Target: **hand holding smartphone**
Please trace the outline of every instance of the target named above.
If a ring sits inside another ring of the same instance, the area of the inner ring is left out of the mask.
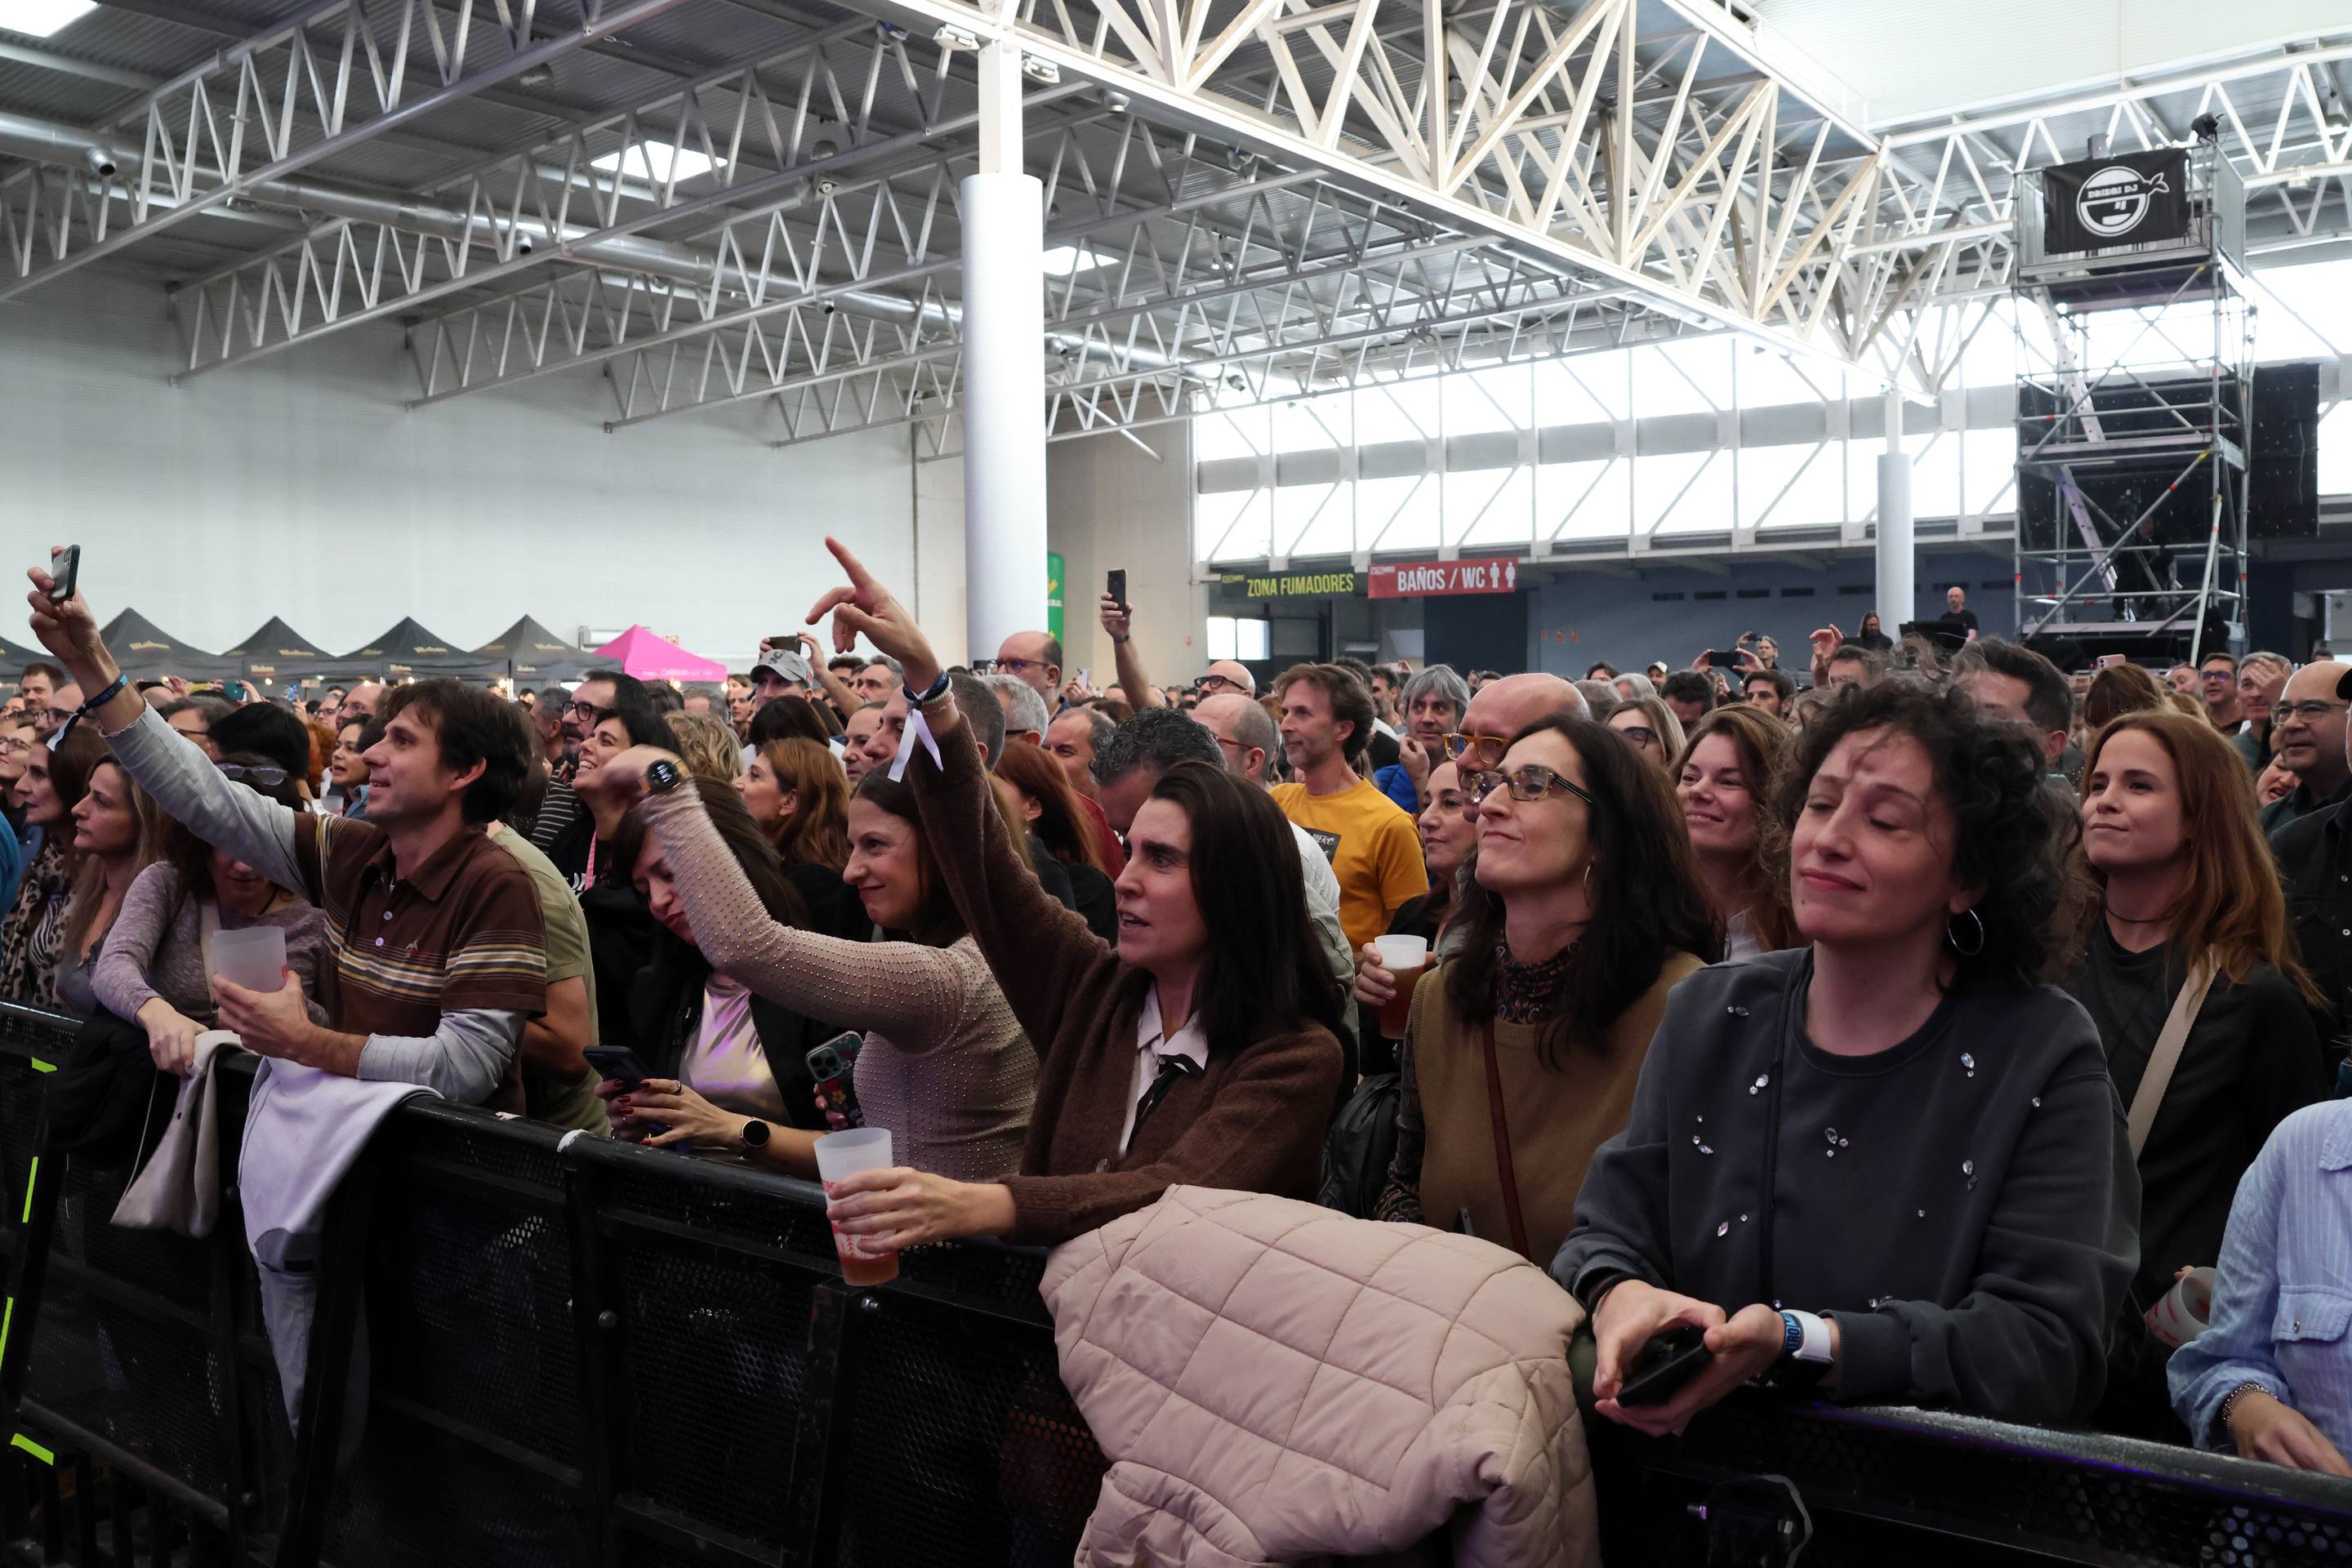
[[[53,580],[47,597],[52,604],[63,604],[71,598],[77,591],[80,548],[78,544],[53,549],[49,559],[48,571]]]
[[[863,1113],[854,1085],[854,1068],[863,1037],[850,1030],[812,1049],[805,1058],[815,1083],[816,1102],[834,1131],[864,1127]]]
[[[1127,596],[1127,574],[1124,568],[1109,570],[1107,575],[1107,593],[1123,614],[1132,611]]]
[[[1705,1345],[1705,1330],[1685,1324],[1664,1331],[1647,1342],[1627,1372],[1616,1402],[1622,1407],[1652,1406],[1666,1403],[1714,1358]]]

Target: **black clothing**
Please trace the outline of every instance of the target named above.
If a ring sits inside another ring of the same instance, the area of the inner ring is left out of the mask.
[[[2091,1410],[2104,1385],[2108,1337],[2138,1258],[2133,1226],[2140,1200],[2123,1119],[2091,1021],[2063,992],[1986,979],[1960,984],[1911,1038],[1868,1058],[1832,1056],[1808,1039],[1802,1023],[1812,952],[1801,948],[1705,968],[1677,985],[1643,1068],[1628,1127],[1596,1153],[1578,1198],[1577,1225],[1550,1267],[1555,1279],[1580,1295],[1605,1272],[1622,1272],[1736,1310],[1760,1300],[1835,1315],[1842,1333],[1837,1398],[1948,1404],[1976,1415],[2056,1422]]]
[[[1893,640],[1883,633],[1858,634],[1850,639],[1853,644],[1872,651],[1885,652],[1891,651],[1894,646]]]
[[[2289,915],[2302,963],[2322,994],[2322,1009],[2317,1019],[2323,1059],[2331,1065],[2341,1053],[2341,1041],[2352,1015],[2352,862],[2346,856],[2344,805],[2328,805],[2282,826],[2270,835],[2269,844],[2284,884]]]
[[[699,952],[663,928],[653,936],[651,962],[631,977],[624,992],[630,1021],[625,1034],[604,1036],[605,1040],[631,1044],[654,1077],[673,1078],[698,1031],[709,967]],[[830,1130],[814,1101],[814,1079],[806,1060],[809,1052],[856,1021],[826,1022],[811,1018],[754,992],[749,993],[750,1014],[785,1109],[784,1124],[820,1133]]]
[[[856,892],[842,879],[841,874],[821,864],[811,863],[788,867],[785,875],[803,900],[807,916],[807,929],[817,933],[858,942],[870,941],[875,926]]]
[[[2136,1308],[2142,1312],[2170,1289],[2177,1268],[2216,1263],[2231,1205],[2241,1178],[2278,1122],[2294,1110],[2324,1099],[2326,1088],[2309,1011],[2295,988],[2275,969],[2263,964],[2239,985],[2215,980],[2187,1039],[2139,1162],[2141,1262],[2133,1288]],[[2167,944],[2137,954],[2122,949],[2102,920],[2080,968],[2063,984],[2097,1026],[2118,1098],[2128,1110],[2170,1009],[2185,981],[2189,960]]]
[[[1368,744],[1366,768],[1367,775],[1387,767],[1395,765],[1401,761],[1401,742],[1397,738],[1384,733],[1375,729]]]
[[[2305,785],[2299,784],[2292,793],[2261,808],[2260,822],[2262,831],[2268,836],[2293,823],[2326,808],[2342,805],[2352,798],[2352,777],[2348,779],[2324,800],[2315,799]]]
[[[1040,837],[1032,833],[1028,839],[1029,855],[1035,875],[1044,890],[1066,907],[1082,913],[1069,872],[1055,859]]]
[[[1956,623],[1964,627],[1966,632],[1971,634],[1980,634],[1979,619],[1974,611],[1964,608],[1957,611],[1948,609],[1941,618],[1947,621]]]
[[[1116,947],[1118,929],[1114,883],[1107,874],[1084,861],[1055,862],[1065,871],[1072,886],[1074,901],[1070,906],[1083,917],[1092,933]]]

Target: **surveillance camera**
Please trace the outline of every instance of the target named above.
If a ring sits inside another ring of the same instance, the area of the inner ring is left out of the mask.
[[[829,177],[821,177],[815,183],[815,189],[820,196],[828,197],[835,193],[837,187],[836,182]]]

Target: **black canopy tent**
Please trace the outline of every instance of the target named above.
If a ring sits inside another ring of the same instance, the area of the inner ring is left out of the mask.
[[[157,679],[172,674],[199,683],[226,679],[242,672],[238,659],[194,648],[160,628],[136,610],[125,608],[101,630],[103,640],[122,671],[134,681]]]
[[[527,615],[496,638],[474,650],[476,657],[500,662],[518,687],[575,680],[600,664],[592,655],[558,637]]]
[[[275,616],[256,631],[220,657],[236,662],[246,675],[282,693],[310,679],[350,680],[380,677],[380,665],[330,656]]]
[[[404,616],[384,633],[345,657],[346,662],[363,666],[379,678],[396,680],[448,677],[495,680],[507,673],[504,662],[454,647],[410,617]]]
[[[0,683],[13,689],[23,670],[32,663],[42,662],[56,666],[58,662],[54,656],[35,646],[19,643],[0,636]]]

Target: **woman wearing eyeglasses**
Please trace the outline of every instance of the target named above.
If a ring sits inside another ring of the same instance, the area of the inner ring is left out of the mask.
[[[1463,788],[1475,814],[1476,858],[1459,919],[1462,951],[1425,974],[1416,992],[1402,1056],[1398,1148],[1377,1217],[1468,1229],[1540,1262],[1550,1258],[1569,1231],[1591,1153],[1624,1125],[1641,1067],[1673,986],[1713,958],[1717,940],[1664,779],[1619,738],[1590,720],[1552,715],[1517,731],[1496,770],[1469,775]]]
[[[1593,1313],[1598,1409],[1608,1418],[1662,1436],[1757,1376],[1844,1400],[1941,1404],[2009,1420],[2055,1422],[2089,1412],[2101,1395],[2109,1335],[2137,1262],[2137,1179],[2097,1032],[2077,1002],[2046,982],[2069,962],[2087,904],[2068,803],[2047,787],[2042,752],[2021,729],[1966,698],[1893,680],[1847,692],[1803,737],[1771,794],[1767,836],[1806,946],[1710,968],[1676,990],[1645,1064],[1626,1130],[1596,1154],[1552,1274]],[[1654,1337],[1681,1325],[1703,1329],[1710,1361],[1680,1390],[1655,1405],[1621,1405],[1628,1369]]]
[[[1727,936],[1727,956],[1737,961],[1773,948],[1793,945],[1778,892],[1764,860],[1762,801],[1794,737],[1788,726],[1755,707],[1741,705],[1715,710],[1692,728],[1674,763],[1675,790],[1709,906]]]
[[[1681,753],[1684,742],[1684,728],[1665,703],[1654,695],[1632,696],[1608,716],[1605,724],[1664,776],[1672,778],[1675,760]]]
[[[325,1025],[329,1015],[318,1000],[317,961],[325,942],[324,915],[295,892],[274,886],[242,861],[205,843],[175,820],[164,819],[159,860],[137,873],[107,939],[91,980],[97,1000],[110,1013],[145,1030],[152,1060],[162,1070],[184,1075],[193,1064],[196,1036],[215,1026],[203,948],[207,925],[225,931],[273,924],[286,932],[287,964],[299,979],[314,1022]],[[301,795],[280,769],[248,752],[223,759],[223,772],[264,796],[291,809],[301,810]]]

